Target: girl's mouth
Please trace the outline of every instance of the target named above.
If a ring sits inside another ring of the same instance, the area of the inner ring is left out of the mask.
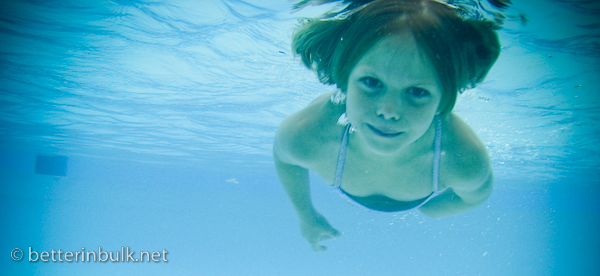
[[[387,138],[391,138],[396,137],[404,133],[405,132],[396,132],[393,130],[380,130],[368,124],[367,123],[367,127],[373,132],[377,135],[383,137]]]

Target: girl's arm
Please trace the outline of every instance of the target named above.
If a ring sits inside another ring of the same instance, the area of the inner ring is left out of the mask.
[[[308,170],[299,166],[289,164],[282,162],[278,156],[277,152],[274,152],[274,160],[277,173],[284,189],[290,199],[295,210],[300,219],[306,219],[315,216],[316,210],[315,210],[311,200],[310,190],[309,175]]]
[[[449,188],[444,192],[433,198],[419,209],[423,214],[436,218],[458,214],[474,208],[486,201],[489,197],[493,189],[493,172],[489,155],[485,146],[479,139],[473,130],[459,117],[455,113],[451,113],[444,118],[444,126],[446,130],[442,136],[442,150],[445,154],[442,158],[440,173],[443,177],[444,186]]]
[[[287,117],[280,125],[275,136],[273,151],[274,161],[279,178],[299,218],[302,235],[311,245],[314,251],[321,251],[327,248],[319,245],[319,241],[339,236],[339,232],[331,226],[328,222],[315,208],[311,199],[308,168],[313,166],[320,160],[318,155],[321,151],[319,147],[323,145],[323,141],[314,137],[321,137],[319,130],[322,121],[324,106],[329,104],[329,99],[332,93],[327,93],[314,100],[310,105],[298,112]],[[315,121],[320,122],[315,125]]]
[[[424,214],[430,217],[437,218],[445,216],[455,215],[467,211],[476,207],[486,201],[489,197],[493,189],[493,176],[491,168],[485,181],[479,181],[478,185],[474,185],[472,189],[456,188],[450,188],[441,194],[433,198],[419,209]]]
[[[274,150],[274,160],[278,175],[283,186],[300,220],[301,231],[302,235],[311,245],[313,251],[322,251],[327,248],[318,244],[320,241],[340,236],[339,231],[333,228],[323,216],[315,210],[314,206],[311,199],[310,190],[309,175],[308,170],[299,166],[289,164],[281,161],[277,154],[277,150]]]

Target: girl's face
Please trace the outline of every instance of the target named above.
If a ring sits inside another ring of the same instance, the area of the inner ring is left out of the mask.
[[[442,96],[442,88],[437,74],[430,60],[418,49],[415,39],[409,34],[402,34],[381,39],[360,59],[350,73],[347,88],[346,114],[350,122],[356,129],[358,135],[373,152],[384,155],[390,155],[419,139],[431,126]]]

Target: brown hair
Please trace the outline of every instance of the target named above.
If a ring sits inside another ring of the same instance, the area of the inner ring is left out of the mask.
[[[349,74],[361,57],[377,42],[384,37],[403,32],[411,32],[419,46],[430,59],[436,69],[443,87],[443,94],[440,106],[441,114],[448,113],[453,109],[458,91],[473,87],[482,81],[500,53],[500,45],[492,22],[480,20],[466,20],[461,18],[452,7],[432,0],[378,0],[359,8],[344,18],[323,20],[315,19],[309,20],[294,33],[292,44],[293,53],[300,55],[305,65],[316,72],[321,82],[328,84],[336,84],[342,91],[346,91]]]

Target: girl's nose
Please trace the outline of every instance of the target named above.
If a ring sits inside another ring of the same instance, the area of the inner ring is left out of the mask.
[[[383,97],[380,102],[376,112],[377,112],[377,116],[382,118],[386,120],[399,120],[400,118],[401,105],[400,101],[396,99],[392,99],[389,97]]]

